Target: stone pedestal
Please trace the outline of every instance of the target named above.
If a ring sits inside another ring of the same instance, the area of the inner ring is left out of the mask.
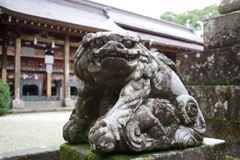
[[[217,85],[219,86],[190,86],[186,87],[190,95],[194,96],[199,103],[200,108],[203,114],[206,121],[207,127],[208,129],[205,136],[210,137],[217,138],[226,140],[226,153],[232,155],[239,156],[240,145],[239,147],[240,139],[239,140],[240,131],[240,113],[239,109],[240,99],[240,86],[229,86],[225,85],[223,86]]]
[[[84,159],[93,160],[110,159],[123,160],[164,160],[168,159],[171,160],[175,159],[180,160],[191,160],[195,159],[198,160],[202,159],[217,160],[225,160],[225,141],[216,139],[209,138],[205,138],[204,140],[204,144],[199,147],[189,148],[181,150],[169,150],[163,151],[134,154],[117,154],[99,155],[91,152],[90,150],[90,146],[86,144],[78,145],[73,145],[63,144],[60,148],[60,160],[67,160],[71,159],[78,160]]]
[[[63,106],[66,107],[73,107],[74,106],[73,101],[71,98],[67,98],[63,99]]]
[[[24,109],[25,107],[24,102],[23,101],[19,99],[14,99],[16,100],[12,100],[12,109]]]
[[[240,45],[240,35],[239,37],[240,29],[240,11],[235,11],[237,12],[230,13],[216,17],[204,21],[204,50],[214,49],[219,48],[230,47],[235,46],[239,47]]]
[[[235,11],[240,10],[240,1],[238,0],[221,0],[221,2],[219,6],[218,7],[219,13],[222,14],[230,13]]]
[[[240,85],[240,47],[230,47],[226,48],[221,48],[208,50],[200,52],[186,53],[178,54],[176,64],[177,62],[177,68],[180,74],[185,85],[204,85],[202,84],[209,85]]]
[[[240,0],[222,0],[219,9],[220,13],[224,13],[223,15],[209,19],[204,22],[204,51],[200,52],[177,54],[177,68],[188,91],[191,96],[195,97],[206,120],[207,127],[208,129],[205,135],[209,137],[217,138],[226,140],[226,153],[235,156],[240,156],[240,149],[239,145],[240,141],[239,137],[240,133],[240,113],[239,109],[240,105],[240,35],[239,37],[240,29],[240,7],[235,4],[240,4]]]

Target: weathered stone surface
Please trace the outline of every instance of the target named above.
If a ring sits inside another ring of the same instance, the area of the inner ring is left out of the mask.
[[[226,141],[226,154],[236,156],[240,156],[240,134],[240,123],[239,121],[237,122],[223,121],[210,119],[206,119],[207,127],[209,128],[207,131],[206,136],[209,137],[223,139]]]
[[[200,85],[205,84],[209,85],[214,84],[220,84],[225,85],[227,84],[236,85],[240,84],[240,47],[232,47],[234,48],[229,48],[210,50],[199,52],[187,53],[177,54],[177,68],[183,80],[184,84],[193,85]]]
[[[71,98],[67,98],[62,100],[63,104],[63,106],[68,107],[73,107],[74,105],[73,100]]]
[[[240,86],[230,86],[230,92],[231,90],[229,97],[230,95],[230,105],[229,109],[230,115],[230,119],[232,119],[240,121]],[[239,132],[240,134],[240,129]]]
[[[20,100],[16,99],[18,100],[12,100],[12,108],[15,109],[24,109],[25,107],[24,102],[23,101],[19,99]]]
[[[74,69],[77,76],[82,80],[84,84],[83,88],[78,90],[78,97],[75,108],[69,120],[63,128],[63,135],[65,140],[73,144],[84,142],[89,142],[93,152],[102,154],[114,152],[144,152],[148,151],[194,147],[201,145],[206,128],[205,122],[202,114],[197,102],[193,97],[189,95],[185,87],[175,72],[176,68],[175,63],[161,53],[152,53],[143,46],[139,36],[131,32],[99,32],[94,34],[90,33],[85,36],[75,56]]]
[[[91,152],[90,147],[89,145],[73,145],[63,144],[60,148],[60,160],[68,160],[70,159],[79,160],[83,159],[94,160],[108,159],[115,160],[164,160],[168,159],[171,160],[175,159],[180,160],[225,160],[225,141],[216,139],[208,138],[204,138],[204,144],[198,147],[183,149],[185,150],[177,150],[167,151],[169,150],[164,151],[144,153],[142,154],[138,153],[132,154],[114,154],[102,155],[96,154]]]
[[[240,0],[222,0],[218,7],[219,13],[222,14],[230,13],[234,11],[240,10]]]
[[[209,19],[204,21],[204,50],[214,49],[221,48],[237,46],[238,48],[240,45],[240,11],[236,11],[238,12],[235,12],[220,16]]]
[[[226,119],[228,115],[227,115],[229,107],[228,101],[230,97],[227,96],[229,96],[228,89],[230,87],[226,86],[188,86],[186,87],[190,95],[194,96],[199,103],[199,105],[203,114],[205,118],[225,119]]]
[[[240,104],[240,86],[187,86],[188,93],[194,96],[199,103],[199,105],[207,122],[207,127],[208,129],[206,135],[208,137],[223,139],[225,140],[227,145],[226,150],[227,148],[227,154],[235,156],[240,156],[239,150],[240,150],[239,144],[240,142],[240,110],[239,112]]]
[[[26,149],[9,152],[0,154],[0,160],[59,160],[60,153],[59,152],[59,145],[52,145],[50,146],[45,146],[33,148]]]

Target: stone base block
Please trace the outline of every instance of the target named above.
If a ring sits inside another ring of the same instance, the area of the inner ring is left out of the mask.
[[[240,47],[233,47],[231,48],[226,48],[211,50],[204,51],[200,52],[186,53],[178,54],[176,63],[177,65],[177,69],[181,75],[184,84],[193,85],[203,85],[201,84],[208,85],[240,85]]]
[[[230,13],[235,11],[240,10],[240,1],[238,0],[222,0],[219,6],[218,7],[219,13],[222,14]]]
[[[21,100],[12,100],[12,109],[24,109],[25,107],[25,105],[23,101]]]
[[[74,105],[73,100],[69,98],[65,98],[67,99],[63,99],[63,106],[66,107],[73,107]]]
[[[187,86],[186,88],[189,94],[195,98],[197,100],[204,117],[206,118],[219,119],[226,119],[230,118],[229,116],[230,100],[231,98],[230,90],[229,86]],[[210,128],[209,128],[207,129],[212,129]]]
[[[226,153],[229,155],[240,156],[240,151],[239,153],[240,147],[240,109],[239,111],[240,103],[240,86],[187,86],[186,88],[191,96],[193,96],[199,103],[200,108],[205,118],[207,126],[207,131],[205,135],[208,137],[223,139],[226,141]]]
[[[226,153],[227,155],[231,155],[236,157],[240,157],[240,135],[240,122],[238,121],[230,121],[220,120],[206,119],[206,122],[208,130],[207,131],[205,135],[208,137],[218,138],[223,139],[226,141]]]
[[[33,148],[30,148],[19,150],[3,153],[0,154],[0,160],[59,160],[59,145],[52,145],[48,146],[45,146]]]
[[[231,13],[224,15],[223,15],[209,19],[204,21],[204,50],[214,49],[221,48],[237,46],[238,48],[240,45],[240,35],[239,37],[240,29],[240,10],[236,12]]]
[[[181,160],[200,160],[204,159],[209,160],[225,160],[225,141],[223,140],[214,139],[210,138],[206,138],[204,139],[204,143],[201,147],[188,148],[181,150],[172,150],[153,152],[133,154],[117,154],[99,155],[91,152],[90,149],[89,145],[85,144],[79,145],[75,145],[63,144],[60,148],[60,160],[67,160],[71,159],[78,160],[84,159],[93,160],[110,159],[115,160],[164,160],[168,159],[170,160],[174,159]]]
[[[199,105],[204,117],[207,118],[222,120],[233,121],[240,121],[240,109],[239,111],[240,105],[240,87],[239,85],[235,86],[234,85],[230,86],[187,86],[186,88],[189,94],[195,98],[198,101]],[[239,133],[240,135],[240,130]]]

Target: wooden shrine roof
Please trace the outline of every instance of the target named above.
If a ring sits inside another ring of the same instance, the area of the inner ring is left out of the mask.
[[[130,30],[139,33],[143,40],[147,42],[151,40],[155,45],[169,46],[175,48],[185,49],[186,50],[199,51],[203,50],[202,43],[203,45],[203,39],[195,34],[192,29],[165,21],[148,17],[101,4],[89,1],[79,0],[0,0],[0,7],[3,13],[11,15],[17,17],[25,18],[28,20],[33,20],[41,22],[47,22],[58,25],[59,24],[68,27],[70,26],[74,28],[88,28],[91,32],[104,31],[115,31]]]

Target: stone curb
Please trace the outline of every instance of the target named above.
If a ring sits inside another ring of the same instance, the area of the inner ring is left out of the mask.
[[[60,153],[59,148],[60,150],[60,145],[51,145],[49,146],[43,146],[34,148],[30,148],[21,150],[13,151],[0,154],[0,160],[59,160]]]
[[[44,146],[33,148],[26,149],[9,152],[4,153],[0,154],[0,160],[59,160],[60,154],[60,145],[51,145],[49,146]],[[204,141],[209,146],[213,146],[209,148],[211,148],[217,144],[218,145],[224,145],[225,147],[225,141],[216,139],[209,138],[205,138]],[[224,159],[225,155],[223,151],[222,155],[214,155],[221,159]],[[154,159],[158,157],[159,158],[161,158],[165,153],[163,154],[156,154]],[[174,155],[178,153],[176,152],[172,152],[173,156],[176,156]],[[137,158],[137,159],[141,160],[139,159],[143,160],[143,158]],[[191,149],[190,147],[190,150],[193,150],[193,148]],[[204,147],[205,148],[208,146]]]
[[[96,160],[109,159],[133,160],[225,160],[225,141],[223,140],[211,138],[204,138],[204,144],[198,147],[194,147],[181,149],[177,150],[163,150],[152,152],[141,153],[131,154],[126,154],[122,153],[116,154],[110,154],[102,156],[91,152],[90,147],[89,145],[81,145],[83,144],[75,145],[71,145],[64,143],[60,148],[60,160],[73,160],[92,159]],[[148,153],[147,155],[145,154]]]
[[[26,113],[41,112],[48,112],[63,111],[71,111],[75,108],[73,107],[57,107],[55,108],[42,108],[36,109],[38,108],[26,109],[13,109],[9,110],[9,113]]]

